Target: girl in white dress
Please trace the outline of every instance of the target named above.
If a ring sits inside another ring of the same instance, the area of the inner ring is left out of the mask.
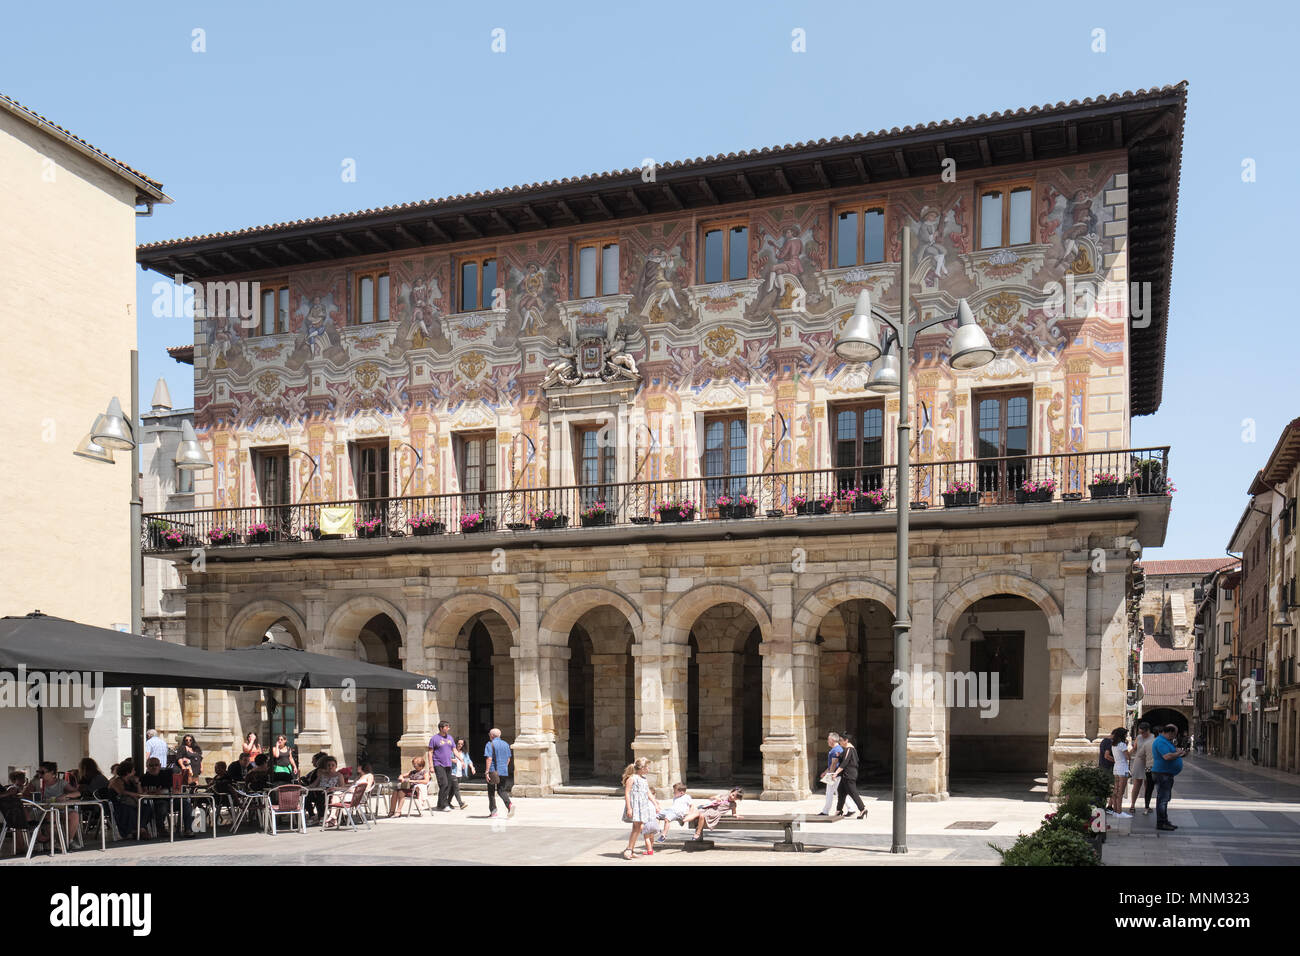
[[[1131,817],[1131,814],[1124,812],[1123,802],[1130,775],[1128,755],[1127,730],[1121,727],[1112,731],[1112,755],[1114,759],[1114,784],[1111,797],[1111,812],[1118,817]]]
[[[634,858],[634,849],[639,836],[644,836],[645,855],[654,855],[653,837],[659,828],[658,820],[659,806],[648,784],[649,759],[640,758],[626,768],[622,777],[625,799],[624,822],[630,822],[632,827],[627,848],[623,852],[624,859],[630,860]]]

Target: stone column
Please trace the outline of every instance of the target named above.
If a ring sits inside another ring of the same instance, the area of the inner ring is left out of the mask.
[[[665,676],[661,665],[663,597],[665,585],[664,578],[647,576],[641,582],[643,626],[640,643],[633,643],[631,650],[634,663],[635,715],[636,726],[632,746],[635,759],[648,758],[651,766],[651,783],[660,797],[668,795],[672,782],[683,777],[685,748],[676,739],[676,724],[667,720],[665,714]],[[686,694],[685,655],[681,658],[680,703],[684,706]],[[668,692],[677,693],[673,686],[674,676],[670,673],[667,680]],[[684,715],[680,722],[683,738],[687,730]]]
[[[910,701],[908,744],[908,786],[909,800],[926,802],[948,799],[947,778],[944,757],[945,747],[946,701],[939,692],[927,699]],[[912,626],[910,634],[910,653],[912,673],[906,677],[911,682],[914,675],[936,672],[936,636],[934,632],[934,593],[938,570],[935,566],[919,566],[914,562],[910,568]],[[936,687],[947,686],[940,675]]]
[[[522,796],[537,796],[552,792],[562,781],[562,771],[556,744],[556,721],[551,694],[567,686],[567,648],[549,648],[548,651],[565,651],[565,659],[549,654],[542,658],[538,632],[540,617],[539,606],[542,584],[531,574],[529,579],[521,579],[518,585],[520,605],[520,624],[517,644],[511,650],[514,666],[517,706],[517,734],[513,745],[515,765],[515,787]],[[553,670],[558,659],[563,669],[558,688]],[[564,718],[567,722],[567,699],[563,702]]]
[[[1127,694],[1128,628],[1126,609],[1127,576],[1131,562],[1131,554],[1126,550],[1109,550],[1106,554],[1106,573],[1101,576],[1100,605],[1098,609],[1100,653],[1099,680],[1099,726],[1103,730],[1125,725]]]
[[[514,659],[509,655],[494,655],[489,659],[493,669],[493,718],[496,728],[500,730],[504,739],[511,740],[517,735],[516,704],[516,685],[514,673],[515,667]],[[466,693],[466,708],[468,703]]]
[[[684,780],[688,742],[688,673],[690,645],[668,644],[660,642],[659,666],[662,691],[664,730],[669,742],[669,750],[663,777],[657,779],[659,796],[670,797],[672,783]]]
[[[174,708],[158,709],[155,720],[161,732],[176,731],[168,737],[174,743],[183,733],[192,733],[205,753],[205,768],[214,765],[217,760],[237,759],[242,726],[233,692],[220,691],[190,692],[185,700],[174,691],[165,688],[155,700],[155,706],[173,701]],[[227,650],[226,633],[231,617],[228,597],[219,578],[214,579],[210,574],[187,573],[186,617],[187,644],[215,652]]]
[[[633,736],[633,728],[626,725],[628,673],[632,663],[632,657],[626,653],[596,654],[591,655],[593,694],[593,720],[594,732],[593,763],[595,776],[617,779],[625,767],[628,740]]]
[[[763,755],[763,791],[760,798],[771,800],[794,800],[810,796],[803,697],[806,693],[806,658],[802,653],[797,665],[792,633],[793,591],[794,575],[789,572],[770,573],[768,578],[772,596],[772,632],[759,648],[763,659],[765,729],[761,751]]]
[[[1049,651],[1051,698],[1051,723],[1055,725],[1055,735],[1052,742],[1049,771],[1049,795],[1057,792],[1060,775],[1073,764],[1093,758],[1093,747],[1085,732],[1085,719],[1087,704],[1087,598],[1090,557],[1087,552],[1065,554],[1061,562],[1064,582],[1063,634],[1049,634]]]
[[[433,608],[434,600],[427,578],[405,578],[402,590],[405,600],[404,612],[406,620],[405,644],[401,649],[402,666],[408,671],[435,677],[439,680],[439,692],[407,691],[403,692],[403,732],[398,741],[403,768],[408,766],[412,758],[426,753],[429,739],[433,734],[440,719],[450,720],[457,731],[467,730],[467,715],[464,703],[464,663],[459,674],[447,674],[460,680],[460,688],[446,686],[441,672],[432,666],[424,644],[425,625]],[[460,707],[446,706],[457,701],[462,702]],[[443,717],[444,710],[453,710],[452,715]],[[458,689],[460,693],[453,696],[444,696]]]
[[[340,690],[309,689],[303,693],[303,709],[299,716],[299,727],[296,739],[300,754],[314,754],[320,751],[328,752],[340,761],[340,766],[354,765],[356,753],[356,692],[352,692],[353,701],[344,701]],[[329,614],[327,602],[329,592],[323,588],[306,588],[299,592],[304,602],[304,621],[306,632],[300,636],[306,650],[318,653],[329,653],[324,646],[324,630]]]

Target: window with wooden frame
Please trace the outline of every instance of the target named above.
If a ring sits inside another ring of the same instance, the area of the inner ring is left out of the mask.
[[[463,508],[467,511],[483,510],[485,518],[495,517],[496,496],[489,493],[496,490],[497,445],[495,432],[476,432],[455,435],[456,460],[461,489],[464,496]]]
[[[290,311],[289,288],[287,280],[259,282],[258,302],[259,322],[256,331],[250,332],[251,335],[269,335],[289,332]]]
[[[389,478],[389,442],[385,439],[379,441],[353,442],[350,447],[353,473],[358,503],[357,522],[363,522],[378,518],[381,522],[381,531],[385,534],[388,514]]]
[[[605,501],[608,510],[613,510],[616,504],[612,499],[616,477],[616,443],[608,424],[578,425],[574,431],[575,470],[580,491],[580,503],[582,508],[587,508],[599,501]]]
[[[577,299],[619,294],[619,244],[617,238],[608,238],[585,240],[575,244],[576,283]]]
[[[706,507],[714,507],[719,495],[725,493],[734,499],[740,494],[749,492],[744,476],[747,472],[747,414],[742,411],[705,417],[701,473],[705,479]]]
[[[835,214],[835,243],[834,264],[836,268],[883,262],[885,257],[884,250],[884,235],[885,205],[882,201],[858,205],[837,207]]]
[[[830,417],[832,433],[833,465],[836,469],[837,487],[842,490],[851,488],[863,491],[878,489],[883,485],[883,469],[884,399],[877,401],[838,403],[831,406]]]
[[[704,225],[701,230],[701,256],[700,277],[703,284],[746,279],[748,275],[748,232],[749,224],[746,219]]]
[[[389,321],[389,295],[390,285],[388,271],[377,271],[354,274],[354,299],[353,324],[365,325]]]
[[[498,283],[498,268],[496,255],[484,255],[484,256],[461,258],[458,263],[458,303],[460,312],[470,312],[491,309],[493,302],[493,295]]]
[[[1020,181],[985,185],[978,189],[979,249],[998,248],[1026,244],[1032,242],[1032,207],[1033,185],[1031,181]]]
[[[1027,457],[1030,447],[1030,428],[1032,393],[1031,389],[998,389],[976,392],[973,397],[977,458],[999,460],[977,466],[977,491],[993,495],[993,501],[1015,501],[1015,493],[1027,476]]]

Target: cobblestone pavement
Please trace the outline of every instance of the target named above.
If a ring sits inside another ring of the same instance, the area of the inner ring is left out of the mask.
[[[798,838],[809,848],[807,853],[777,853],[770,846],[778,834],[734,831],[716,833],[717,849],[702,853],[684,853],[680,829],[674,832],[666,849],[630,863],[620,858],[629,829],[620,822],[621,801],[612,797],[559,797],[518,799],[515,819],[489,819],[483,797],[471,795],[469,811],[381,821],[373,830],[267,834],[245,830],[238,835],[113,845],[35,861],[34,865],[328,865],[341,863],[375,865],[525,865],[548,864],[668,866],[757,865],[997,865],[998,856],[988,843],[1009,846],[1019,833],[1035,829],[1049,808],[1042,779],[1026,782],[990,777],[956,786],[951,800],[908,804],[908,854],[891,854],[889,791],[879,788],[865,792],[868,819],[806,824]],[[1300,864],[1300,778],[1202,757],[1189,759],[1175,786],[1170,818],[1181,827],[1176,833],[1155,835],[1154,816],[1139,815],[1109,835],[1103,855],[1107,865]],[[742,814],[818,813],[821,797],[798,803],[751,801],[742,804]],[[21,861],[2,860],[0,866],[22,866]]]

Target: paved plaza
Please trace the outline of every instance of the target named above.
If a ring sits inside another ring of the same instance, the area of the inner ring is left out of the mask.
[[[320,865],[341,863],[375,865],[444,865],[629,864],[620,857],[629,829],[620,821],[621,801],[613,796],[558,796],[518,800],[515,819],[489,818],[484,795],[473,793],[467,811],[382,821],[371,831],[283,833],[275,837],[245,830],[238,835],[112,845],[107,852],[86,849],[52,861],[46,856],[32,865]],[[780,865],[996,865],[999,857],[987,844],[1010,845],[1019,833],[1034,829],[1049,809],[1041,780],[1020,786],[1003,777],[969,782],[947,801],[908,804],[909,854],[890,854],[891,809],[887,789],[866,790],[869,818],[828,824],[808,822],[798,837],[810,852],[781,854],[770,849],[775,833],[718,832],[715,851],[684,853],[682,831],[676,830],[665,850],[634,862],[638,866]],[[1112,832],[1104,848],[1107,865],[1237,865],[1300,864],[1300,777],[1198,756],[1189,760],[1176,785],[1170,816],[1180,830],[1156,837],[1154,813],[1127,821],[1129,832]],[[817,813],[821,800],[800,802],[750,801],[742,805],[742,814]]]

